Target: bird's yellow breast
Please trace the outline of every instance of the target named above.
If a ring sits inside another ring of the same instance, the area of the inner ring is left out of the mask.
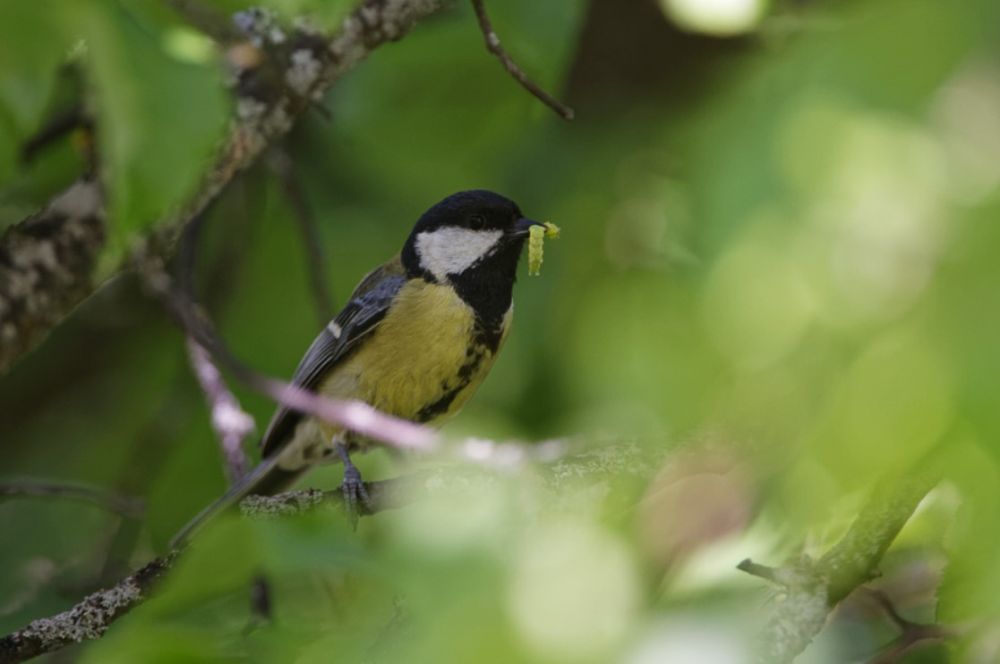
[[[415,421],[434,422],[458,411],[472,395],[492,366],[500,346],[493,350],[477,339],[474,312],[456,293],[453,288],[414,279],[403,286],[383,320],[372,333],[332,374],[320,387],[321,392],[333,397],[360,399],[387,413]],[[511,314],[509,310],[502,323],[501,346],[509,328]]]

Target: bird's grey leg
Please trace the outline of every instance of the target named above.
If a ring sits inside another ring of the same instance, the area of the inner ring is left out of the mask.
[[[354,527],[356,527],[361,508],[368,512],[372,511],[372,504],[360,472],[350,459],[348,448],[349,444],[348,437],[338,437],[333,440],[333,446],[343,463],[344,468],[343,481],[341,487],[344,496],[345,506]]]

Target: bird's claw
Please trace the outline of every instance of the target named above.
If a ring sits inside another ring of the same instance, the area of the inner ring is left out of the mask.
[[[343,481],[341,487],[348,516],[354,529],[356,529],[358,520],[362,513],[372,513],[372,502],[360,472],[353,464],[346,464],[344,472]]]

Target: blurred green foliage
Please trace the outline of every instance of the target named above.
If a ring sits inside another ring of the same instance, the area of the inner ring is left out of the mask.
[[[83,651],[83,661],[510,661],[745,662],[762,604],[759,584],[732,569],[746,555],[775,562],[803,551],[816,554],[838,538],[875,480],[926,462],[942,468],[949,480],[930,496],[886,559],[886,578],[916,618],[970,626],[964,638],[948,646],[956,661],[993,662],[999,605],[1000,494],[1000,313],[995,252],[1000,245],[1000,8],[992,1],[775,2],[733,42],[671,29],[668,16],[683,3],[663,2],[662,37],[688,45],[687,61],[635,60],[618,65],[654,73],[642,89],[600,89],[581,55],[621,25],[591,23],[600,2],[511,0],[491,8],[503,43],[540,84],[558,91],[567,79],[579,120],[563,124],[514,83],[484,50],[469,7],[450,7],[346,76],[325,101],[333,120],[309,115],[288,140],[300,182],[317,217],[338,303],[369,268],[396,252],[419,212],[452,191],[481,186],[509,194],[530,215],[560,223],[563,239],[548,245],[542,276],[518,283],[515,329],[485,387],[445,432],[499,439],[629,441],[669,459],[651,484],[626,475],[549,490],[534,472],[504,473],[470,493],[364,519],[355,534],[337,512],[277,523],[225,522],[208,532],[153,599]],[[0,226],[15,222],[76,175],[82,158],[70,144],[53,145],[28,165],[19,162],[19,148],[53,111],[82,98],[95,110],[116,251],[192,191],[224,129],[227,105],[217,53],[157,3],[38,0],[0,3]],[[203,399],[187,370],[181,337],[127,279],[93,299],[0,383],[4,473],[93,482],[146,497],[149,517],[127,559],[135,564],[160,551],[174,530],[225,486]],[[221,331],[238,356],[274,376],[288,376],[316,331],[301,237],[280,185],[263,165],[237,181],[213,211],[201,255],[201,284]],[[10,628],[65,607],[101,571],[118,527],[112,518],[77,505],[11,501],[0,504],[0,529],[9,534],[0,552],[0,627]],[[864,659],[894,637],[890,624],[856,606],[845,611],[801,661],[834,662]],[[274,585],[276,622],[245,635],[251,579],[264,572]],[[302,1],[267,3],[290,16],[309,11],[331,26],[349,4]],[[407,464],[376,451],[363,461],[369,478],[395,474]],[[233,386],[263,428],[274,405]],[[334,486],[339,470],[314,471],[308,485]],[[921,661],[946,661],[938,649]]]

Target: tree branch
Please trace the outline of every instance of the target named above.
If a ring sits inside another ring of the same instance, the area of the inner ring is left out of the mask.
[[[21,148],[21,163],[29,163],[44,149],[77,129],[92,129],[92,121],[85,114],[82,105],[75,105],[58,113],[34,134]]]
[[[285,38],[279,51],[280,87],[261,95],[261,86],[239,86],[237,112],[232,131],[198,191],[179,211],[156,225],[168,245],[184,225],[207,207],[237,174],[249,167],[274,140],[287,133],[303,110],[319,98],[344,74],[384,43],[402,38],[417,21],[439,9],[440,0],[363,0],[330,38],[300,31]],[[105,243],[106,226],[100,189],[96,183],[79,181],[57,196],[45,210],[7,229],[0,238],[0,372],[5,374],[16,360],[37,344],[100,284],[94,282],[96,260]],[[263,36],[252,36],[270,56],[270,46]],[[241,27],[254,31],[254,19],[251,15]],[[243,72],[238,81],[252,78],[253,72]]]
[[[143,501],[86,485],[33,480],[8,480],[0,483],[0,501],[15,498],[56,498],[73,500],[91,504],[124,517],[135,519],[140,517],[144,510]]]
[[[831,610],[852,591],[877,575],[877,568],[885,553],[924,497],[938,483],[940,476],[934,473],[919,473],[912,477],[885,483],[875,490],[845,534],[819,561],[805,558],[790,566],[774,568],[758,565],[747,559],[740,563],[739,569],[770,580],[778,585],[777,594],[766,630],[762,637],[758,660],[763,664],[781,664],[793,661],[822,629]]]
[[[164,556],[157,558],[111,587],[91,594],[68,610],[51,617],[33,621],[23,628],[0,639],[0,664],[12,664],[58,650],[68,645],[100,638],[116,620],[148,598],[153,587],[173,565],[181,551],[173,551]],[[318,490],[297,491],[271,497],[272,504],[286,507],[261,507],[258,511],[252,507],[257,496],[248,497],[251,506],[247,514],[261,518],[278,515],[292,515],[302,513],[321,504],[333,504],[342,498],[340,488],[326,493]],[[375,504],[369,515],[381,510],[378,497],[385,496],[387,492],[380,486],[385,483],[392,484],[398,480],[365,483]],[[322,496],[321,500],[313,498],[314,494]],[[293,505],[301,505],[296,509],[289,509]]]
[[[24,661],[72,644],[101,637],[111,624],[146,598],[151,588],[171,566],[175,558],[175,553],[156,559],[112,587],[89,595],[70,609],[54,616],[33,621],[23,628],[0,639],[0,664],[11,664]]]
[[[572,120],[575,114],[573,109],[559,101],[531,80],[506,51],[502,46],[500,40],[493,27],[485,8],[484,0],[472,0],[478,23],[484,38],[486,47],[489,52],[496,56],[506,71],[526,90],[565,120]]]
[[[955,632],[945,627],[935,624],[922,624],[911,621],[903,617],[896,608],[889,596],[884,591],[867,588],[865,593],[876,602],[890,620],[900,631],[899,637],[887,646],[878,656],[871,660],[868,664],[892,664],[902,660],[905,655],[921,646],[929,645],[944,641],[955,636]]]
[[[105,223],[101,192],[96,181],[78,180],[51,201],[46,209],[5,230],[0,240],[0,374],[4,373],[18,357],[34,346],[80,302],[93,291],[91,276],[105,241]]]
[[[99,638],[115,620],[147,598],[151,587],[172,565],[179,553],[175,551],[154,561],[110,588],[90,595],[69,610],[52,617],[34,621],[24,628],[0,639],[0,664],[10,664],[56,650],[68,644]],[[480,465],[450,465],[392,479],[364,483],[373,504],[367,515],[402,507],[418,499],[477,490],[485,482],[491,481],[490,468],[507,467],[513,458],[525,463],[538,457],[530,452],[511,454],[512,444],[487,446],[485,441],[478,441]],[[605,481],[609,475],[619,474],[648,476],[656,467],[636,445],[624,444],[591,449],[557,459],[550,450],[540,478],[554,491],[563,490],[568,482]],[[240,503],[242,514],[251,519],[271,519],[307,513],[320,508],[343,505],[343,492],[339,487],[329,491],[314,489],[292,491],[272,496],[249,496]]]
[[[212,426],[217,436],[225,464],[226,474],[231,485],[244,476],[249,468],[249,461],[243,448],[244,439],[255,429],[254,419],[240,407],[239,402],[226,385],[219,370],[212,361],[208,351],[192,338],[188,336],[187,343],[188,355],[195,375],[205,395],[210,409]]]
[[[171,567],[181,552],[174,551],[149,563],[140,570],[107,589],[91,594],[73,607],[53,617],[40,619],[0,639],[0,664],[13,664],[75,643],[100,638],[117,619],[149,597],[151,588]],[[367,515],[402,507],[418,499],[480,490],[484,482],[492,481],[490,470],[496,464],[481,465],[454,464],[391,479],[364,483],[373,504]],[[568,482],[605,482],[610,475],[619,474],[648,476],[658,466],[645,456],[637,446],[625,444],[596,448],[556,459],[541,467],[540,479],[553,491],[562,491]],[[302,514],[318,509],[343,505],[343,492],[339,487],[329,491],[314,489],[287,492],[273,496],[249,496],[240,503],[242,514],[251,519],[270,519]],[[482,450],[505,450],[501,455],[510,457],[510,446],[483,446]],[[526,452],[516,457],[525,461],[535,458]],[[488,462],[491,454],[483,454],[482,459]]]
[[[228,368],[234,376],[248,387],[289,408],[344,427],[361,435],[403,449],[428,451],[438,446],[439,438],[435,431],[427,427],[382,413],[363,402],[331,399],[289,383],[262,375],[244,364],[233,355],[218,337],[210,323],[191,298],[175,287],[159,256],[140,249],[136,254],[135,261],[142,271],[147,286],[163,303],[187,335],[208,351],[214,359]]]

